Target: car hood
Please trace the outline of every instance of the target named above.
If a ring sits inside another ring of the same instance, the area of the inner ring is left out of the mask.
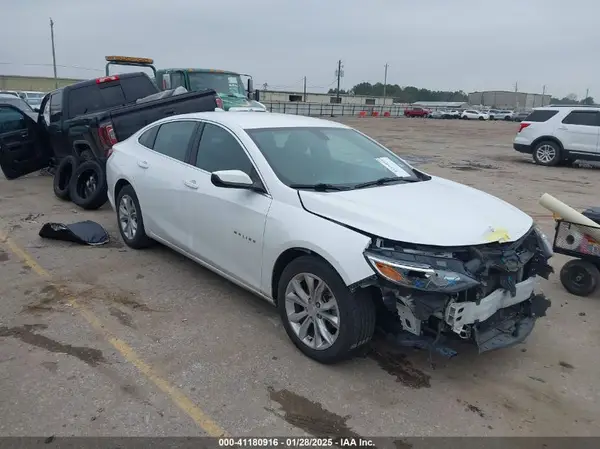
[[[496,241],[515,241],[524,235],[533,225],[532,218],[507,202],[483,192],[464,185],[440,178],[434,177],[428,181],[392,185],[338,192],[318,192],[302,190],[298,192],[304,208],[308,211],[378,237],[403,242],[436,246],[460,246],[484,244]]]

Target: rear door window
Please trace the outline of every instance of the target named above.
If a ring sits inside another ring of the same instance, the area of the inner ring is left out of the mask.
[[[538,110],[532,112],[525,117],[524,121],[531,122],[544,122],[548,120],[554,116],[559,112],[555,110]]]
[[[25,118],[21,112],[14,108],[7,106],[0,106],[0,133],[4,133],[22,131],[27,129]]]
[[[198,123],[194,121],[175,121],[162,124],[159,129],[154,142],[153,150],[157,152],[170,157],[179,161],[185,162],[187,157],[191,139]]]
[[[577,125],[592,126],[600,126],[599,119],[599,113],[596,111],[571,111],[562,121],[562,123],[567,124]]]

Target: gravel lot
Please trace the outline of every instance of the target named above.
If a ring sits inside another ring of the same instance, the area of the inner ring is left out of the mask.
[[[159,246],[142,252],[126,249],[119,238],[115,216],[108,206],[88,213],[53,197],[50,176],[35,175],[13,181],[0,178],[0,300],[0,435],[217,435],[223,432],[237,436],[290,435],[345,432],[363,436],[430,435],[600,435],[599,296],[582,299],[567,294],[555,275],[541,285],[553,304],[525,345],[481,355],[465,352],[449,362],[439,358],[433,370],[424,352],[397,349],[377,340],[370,355],[335,366],[322,366],[301,355],[288,340],[274,308],[171,251]],[[511,150],[517,123],[355,118],[343,120],[376,138],[424,170],[489,192],[510,202],[534,216],[549,235],[553,235],[552,218],[536,201],[546,191],[578,209],[597,204],[598,168],[546,168],[533,165],[530,159]],[[93,248],[40,239],[37,234],[43,222],[72,222],[90,218],[104,225],[114,239],[106,246]],[[557,272],[567,258],[556,256],[552,262]]]

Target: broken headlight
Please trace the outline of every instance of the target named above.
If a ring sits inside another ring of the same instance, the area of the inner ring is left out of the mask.
[[[421,263],[390,259],[365,252],[366,259],[377,273],[389,281],[405,287],[426,291],[435,291],[439,292],[452,293],[465,290],[479,284],[478,281],[469,277],[464,274],[445,270],[426,264]]]

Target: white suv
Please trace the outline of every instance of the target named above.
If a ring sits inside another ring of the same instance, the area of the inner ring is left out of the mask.
[[[538,107],[521,122],[513,143],[513,148],[517,151],[533,155],[534,161],[538,164],[547,166],[570,165],[576,160],[600,160],[600,108],[595,107],[575,106],[561,107]]]
[[[489,114],[476,110],[464,110],[461,115],[461,119],[470,120],[468,119],[489,120]]]

